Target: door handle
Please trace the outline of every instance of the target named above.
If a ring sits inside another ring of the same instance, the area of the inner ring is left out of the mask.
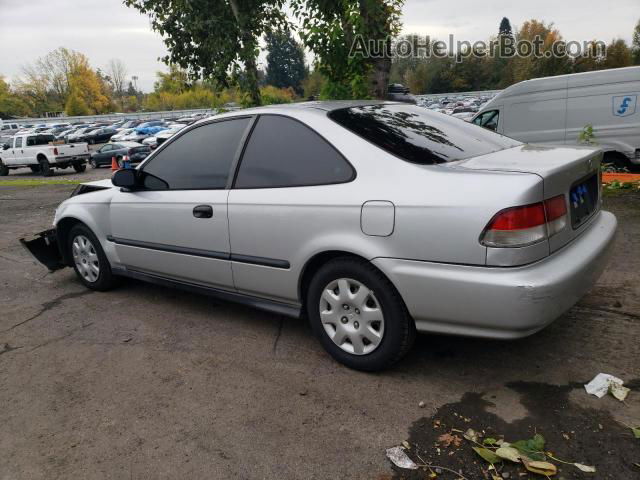
[[[193,216],[196,218],[211,218],[213,215],[213,210],[211,206],[207,205],[200,205],[193,208]]]

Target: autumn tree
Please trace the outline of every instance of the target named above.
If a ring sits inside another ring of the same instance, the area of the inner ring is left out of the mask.
[[[604,68],[610,69],[613,68],[618,68],[630,66],[633,64],[633,56],[631,50],[624,39],[615,39],[607,46],[606,55],[604,62]]]
[[[0,116],[27,116],[30,112],[30,106],[27,101],[14,91],[12,90],[10,86],[5,80],[3,76],[0,76]]]

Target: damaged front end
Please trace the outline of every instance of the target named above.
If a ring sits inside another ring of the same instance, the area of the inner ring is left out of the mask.
[[[48,270],[52,272],[66,267],[59,246],[56,229],[54,228],[35,234],[36,238],[29,240],[21,238],[20,242],[25,248],[36,260],[44,265]]]

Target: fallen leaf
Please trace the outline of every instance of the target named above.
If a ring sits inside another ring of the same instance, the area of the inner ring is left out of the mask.
[[[485,438],[482,443],[485,445],[493,445],[497,443],[497,440],[489,437],[490,438]]]
[[[522,462],[527,470],[533,473],[549,476],[557,474],[557,469],[555,465],[545,461],[539,461],[533,460],[523,455],[521,458]]]
[[[492,464],[502,462],[501,458],[497,456],[494,452],[488,449],[480,447],[472,447],[474,451],[486,461]]]
[[[470,428],[466,430],[466,431],[463,435],[464,438],[470,441],[475,442],[477,443],[479,439],[478,433],[473,430],[473,429]]]
[[[636,439],[640,439],[640,427],[634,427],[636,428],[631,428],[633,434]]]
[[[519,463],[521,457],[519,452],[516,448],[510,447],[499,447],[494,453],[499,457],[508,460],[515,463]]]
[[[577,463],[574,463],[573,465],[583,472],[591,473],[595,473],[596,472],[596,468],[594,466],[590,466]]]
[[[545,440],[543,436],[537,433],[532,439],[526,440],[522,440],[512,443],[511,446],[517,449],[520,453],[525,455],[533,460],[537,460],[541,461],[545,459],[543,452],[545,444]]]
[[[409,443],[407,441],[403,441],[402,444],[406,449],[410,449],[411,448]]]
[[[612,382],[609,386],[609,390],[610,394],[620,401],[624,401],[630,391],[630,389],[618,383]]]
[[[460,447],[462,442],[462,438],[456,435],[451,435],[450,433],[446,433],[439,436],[438,441],[441,445],[448,448],[452,443],[456,448]]]

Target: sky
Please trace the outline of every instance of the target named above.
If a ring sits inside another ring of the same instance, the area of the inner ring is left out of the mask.
[[[161,37],[151,29],[148,18],[137,11],[122,4],[122,0],[0,0],[0,73],[10,81],[20,75],[22,66],[60,46],[76,50],[86,54],[94,68],[105,68],[110,59],[117,58],[125,62],[130,76],[136,75],[138,87],[145,91],[152,91],[156,72],[167,68],[157,59],[167,53]],[[630,43],[633,29],[640,16],[639,0],[617,0],[608,2],[600,8],[590,6],[583,0],[539,0],[533,1],[511,0],[406,0],[403,10],[403,31],[445,39],[452,33],[457,39],[473,41],[486,39],[497,32],[499,23],[503,16],[508,17],[515,28],[527,19],[534,18],[554,23],[565,39],[581,41],[595,39],[609,42],[614,38],[623,38]]]

